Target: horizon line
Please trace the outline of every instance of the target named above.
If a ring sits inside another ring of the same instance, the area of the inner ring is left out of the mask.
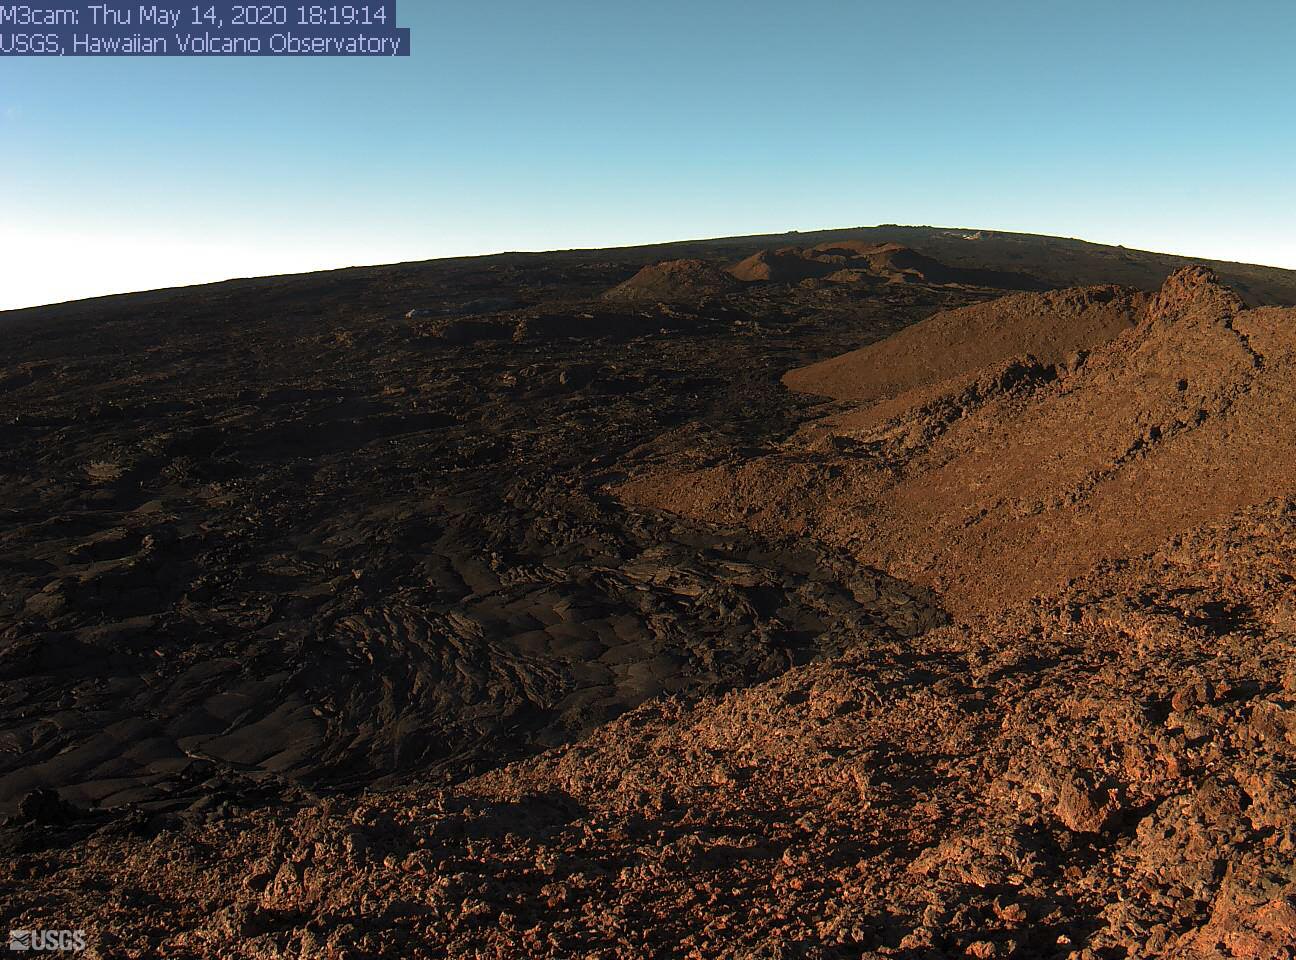
[[[119,291],[72,299],[0,308],[0,318],[32,311],[91,304],[120,298],[170,294],[230,284],[306,277],[357,270],[367,270],[512,256],[531,256],[649,250],[654,248],[734,241],[756,241],[805,235],[886,229],[961,232],[1067,241],[1161,257],[1175,257],[1203,263],[1254,267],[1296,274],[1296,268],[1267,263],[1227,260],[1165,250],[1153,250],[1091,240],[1081,237],[1000,228],[922,224],[880,223],[882,224],[787,230],[780,232],[697,237],[606,246],[579,246],[536,249],[503,249],[484,252],[456,254],[418,259],[346,264],[280,273],[238,275],[178,285]]]

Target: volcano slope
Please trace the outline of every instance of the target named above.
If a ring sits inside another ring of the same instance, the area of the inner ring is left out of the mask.
[[[936,285],[962,285],[1009,289],[1040,290],[1048,285],[1030,274],[1000,270],[953,267],[896,242],[875,243],[857,239],[827,241],[811,248],[789,247],[761,251],[730,267],[730,273],[739,280],[752,281],[793,282],[820,278],[835,282],[922,283]]]
[[[1143,293],[1107,285],[1034,295],[1023,294],[937,314],[873,345],[787,373],[782,380],[791,390],[851,401],[885,400],[912,389],[937,383],[1025,353],[1044,363],[1057,365],[1080,351],[1099,346],[1133,324],[1147,301]]]
[[[1057,355],[1115,332],[1139,309],[1140,297],[1085,291],[1012,298],[931,318],[882,344],[788,376],[788,382],[827,392],[887,399],[813,423],[778,453],[697,473],[641,479],[622,488],[627,499],[694,517],[817,538],[841,546],[862,561],[936,590],[956,615],[984,614],[1056,589],[1101,561],[1142,554],[1171,534],[1219,519],[1273,495],[1296,492],[1289,455],[1296,444],[1292,311],[1248,309],[1204,268],[1189,268],[1171,277],[1132,327],[1090,353],[1080,348],[1063,360]],[[982,337],[974,324],[994,316],[1023,330],[1024,345],[1040,344],[1044,329],[1057,337],[1038,355],[1007,356],[1012,337]],[[942,360],[902,361],[950,345],[951,329],[966,337],[970,347]],[[986,364],[963,371],[970,356]]]
[[[12,818],[0,834],[0,913],[13,929],[86,928],[92,956],[298,957],[587,956],[1279,956],[1292,945],[1294,508],[1274,484],[1236,512],[1194,513],[1143,549],[1137,536],[1041,598],[986,612],[955,603],[834,548],[828,528],[777,526],[769,517],[813,512],[822,483],[759,487],[768,516],[716,524],[634,506],[749,469],[898,472],[924,453],[916,435],[860,443],[887,403],[909,422],[904,392],[864,407],[786,392],[780,375],[1003,292],[925,284],[760,283],[673,304],[600,298],[651,261],[711,256],[721,265],[773,244],[758,238],[700,247],[495,258],[232,284],[0,318],[10,339],[4,383],[3,784]],[[994,354],[991,375],[961,370],[969,413],[1043,405],[1074,375],[1116,374],[1160,330],[1197,331],[1222,384],[1219,417],[1233,416],[1283,363],[1284,311],[1246,311],[1206,276],[1180,275],[1151,307],[1122,292],[1088,318],[1093,353],[1051,365]],[[1154,272],[1157,261],[1109,251],[1076,265],[1077,281],[1116,261]],[[1292,282],[1271,270],[1236,268],[1269,297]],[[968,268],[1021,269],[1024,260],[962,255]],[[1228,344],[1242,337],[1262,361],[1248,376]],[[1066,241],[1017,242],[1042,264]],[[1148,397],[1159,397],[1158,361],[1147,348]],[[932,451],[959,422],[934,417]],[[913,385],[941,410],[943,382]],[[950,625],[942,603],[977,614]]]

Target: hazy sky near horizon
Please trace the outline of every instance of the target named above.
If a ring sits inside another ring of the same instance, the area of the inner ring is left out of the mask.
[[[1170,252],[1296,267],[1296,7],[1287,2],[929,0],[792,3],[762,0],[477,2],[401,1],[398,21],[412,30],[414,56],[407,59],[0,59],[0,309],[234,277],[500,251],[604,246],[893,222],[1028,231]]]

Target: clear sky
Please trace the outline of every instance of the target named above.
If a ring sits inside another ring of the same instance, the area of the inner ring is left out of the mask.
[[[518,249],[555,249],[891,222],[991,228],[1064,235],[1151,249],[1296,267],[1296,4],[1271,2],[983,0],[778,0],[400,1],[399,21],[412,28],[414,56],[408,59],[0,59],[0,308],[232,277]]]

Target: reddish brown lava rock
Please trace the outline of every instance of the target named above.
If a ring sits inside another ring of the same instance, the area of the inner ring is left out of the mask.
[[[733,292],[741,287],[734,277],[718,266],[709,262],[695,259],[682,259],[663,262],[644,267],[634,276],[606,292],[603,298],[609,300],[654,300],[666,302],[687,300]]]
[[[620,487],[626,500],[724,524],[742,523],[766,534],[811,535],[850,550],[859,560],[936,589],[956,614],[983,614],[1058,587],[1101,562],[1148,551],[1169,534],[1219,519],[1269,496],[1296,492],[1289,454],[1296,445],[1296,414],[1287,384],[1296,373],[1296,310],[1248,309],[1204,272],[1192,267],[1170,278],[1152,310],[1123,332],[1139,299],[1110,290],[1069,292],[1030,300],[1034,305],[1073,303],[1084,343],[1102,339],[1086,357],[1056,361],[1074,343],[1058,344],[1042,357],[1023,356],[963,372],[957,360],[948,379],[904,389],[948,372],[921,363],[878,388],[869,375],[892,350],[885,342],[850,360],[862,370],[855,380],[821,364],[816,382],[872,400],[806,428],[778,452],[693,473],[654,472]],[[977,318],[993,318],[997,307],[1010,328],[1024,316],[1043,318],[1023,339],[1050,328],[1049,311],[1022,310],[1022,295],[970,309]],[[962,325],[947,317],[933,318],[934,329],[955,335]],[[994,362],[1004,349],[990,345],[984,354]],[[922,335],[916,326],[894,339]]]
[[[811,278],[824,277],[841,267],[829,261],[809,258],[798,248],[790,247],[771,251],[761,251],[738,263],[730,269],[730,273],[739,280],[748,282],[763,281],[779,283],[789,283]]]
[[[1119,810],[1118,791],[1114,789],[1104,790],[1089,788],[1082,784],[1068,780],[1059,791],[1056,810],[1058,816],[1068,829],[1080,833],[1101,833]]]
[[[1079,351],[1091,351],[1134,325],[1147,301],[1146,295],[1108,285],[1044,293],[1025,293],[937,314],[875,344],[786,374],[783,381],[790,389],[849,401],[866,402],[890,398],[927,385],[938,383],[1022,355],[1031,355],[1044,364],[1061,364]]]

